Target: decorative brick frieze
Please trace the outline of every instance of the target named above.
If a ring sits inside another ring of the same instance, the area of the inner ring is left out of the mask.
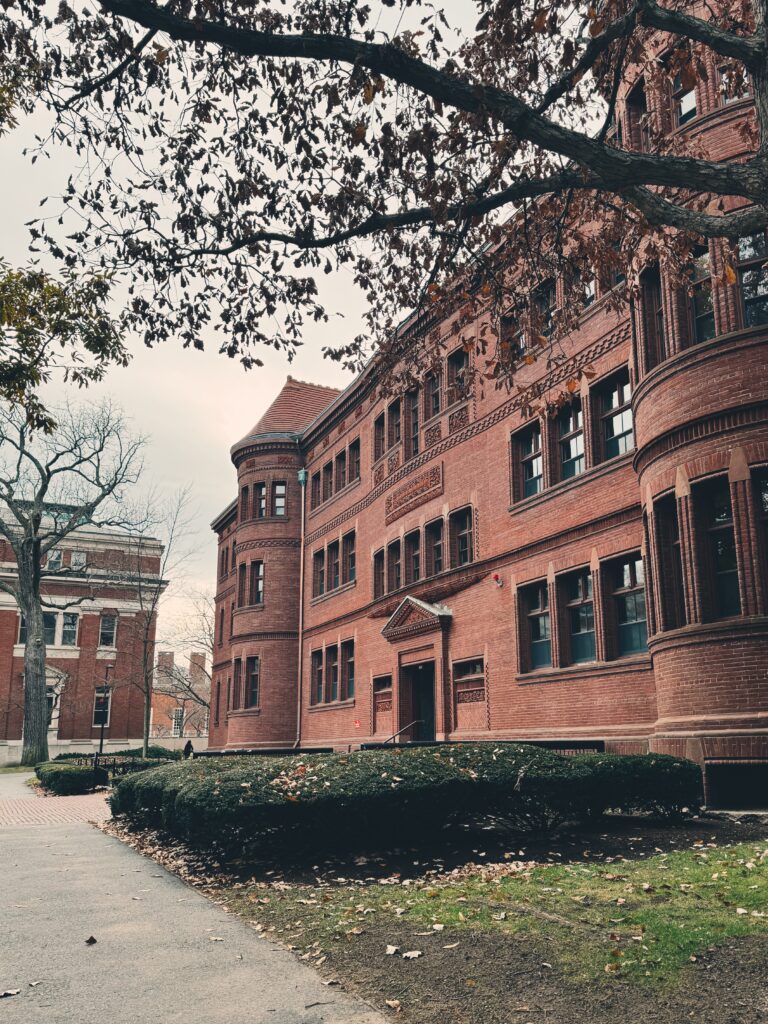
[[[443,465],[439,463],[410,480],[407,484],[387,496],[385,504],[385,522],[389,524],[408,512],[443,493]]]

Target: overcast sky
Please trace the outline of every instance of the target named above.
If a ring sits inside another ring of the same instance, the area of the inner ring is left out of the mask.
[[[131,343],[133,358],[129,368],[111,370],[103,383],[88,390],[94,397],[110,394],[134,421],[136,430],[151,436],[146,456],[146,484],[154,483],[169,493],[189,483],[193,496],[196,528],[194,556],[188,561],[184,582],[171,590],[160,617],[160,641],[167,641],[186,614],[185,593],[204,588],[212,590],[215,583],[216,540],[208,524],[236,495],[236,476],[228,454],[230,446],[249,430],[278,392],[287,376],[343,388],[352,378],[334,363],[322,358],[322,344],[354,336],[360,328],[363,301],[350,278],[343,272],[325,280],[329,291],[323,293],[332,308],[345,311],[345,319],[328,325],[308,325],[304,348],[291,364],[273,349],[258,353],[267,365],[246,373],[237,362],[217,353],[217,339],[211,334],[206,352],[185,349],[171,342],[149,350],[140,341]],[[63,151],[53,160],[39,160],[32,166],[22,149],[33,141],[33,125],[26,122],[0,140],[0,164],[2,180],[0,257],[19,267],[29,262],[27,222],[37,215],[41,198],[61,194],[74,164],[70,151]],[[46,395],[50,400],[62,396],[65,387],[59,383]],[[86,392],[69,391],[75,400]]]

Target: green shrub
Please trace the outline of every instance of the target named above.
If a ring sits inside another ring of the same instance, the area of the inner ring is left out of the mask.
[[[151,744],[148,748],[148,759],[163,760],[181,760],[181,751],[174,750]],[[102,756],[106,758],[115,757],[126,757],[142,759],[142,747],[113,751],[105,751]],[[93,750],[84,752],[66,752],[58,754],[53,760],[60,761],[72,760],[93,756]]]
[[[37,765],[35,769],[36,774],[43,788],[59,796],[84,794],[89,792],[97,785],[108,785],[108,775],[105,769],[99,767],[95,769],[90,766],[81,766],[53,761]]]
[[[626,813],[646,812],[667,817],[680,817],[686,808],[692,812],[698,810],[703,801],[702,776],[700,767],[688,759],[659,754],[633,755],[603,754],[574,756],[572,760],[588,770],[590,778],[588,793],[588,812],[594,815],[601,814],[608,810],[620,810]]]

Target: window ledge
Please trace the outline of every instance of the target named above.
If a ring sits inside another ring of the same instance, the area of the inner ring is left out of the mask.
[[[651,669],[651,659],[649,654],[631,655],[602,662],[587,662],[547,669],[538,669],[530,672],[517,674],[515,680],[518,685],[532,685],[597,676],[614,675],[621,672],[643,672]]]
[[[81,652],[79,646],[63,645],[51,644],[53,645],[46,645],[46,657],[60,659],[75,659],[79,658]],[[13,657],[24,657],[25,649],[25,644],[15,644],[13,650]]]
[[[623,454],[602,462],[569,479],[552,484],[537,494],[524,498],[510,506],[508,510],[511,515],[515,515],[545,502],[566,491],[599,478],[626,464],[631,465],[637,450],[633,448],[630,452]]]
[[[237,717],[258,717],[261,713],[261,707],[252,707],[248,708],[231,709],[227,714],[227,719]]]
[[[355,706],[355,698],[340,701],[328,702],[326,703],[310,705],[305,709],[310,713],[316,713],[333,710],[350,708]]]
[[[238,529],[255,524],[267,523],[271,524],[284,522],[290,520],[291,516],[288,514],[284,515],[275,515],[260,517],[251,517],[238,521]]]
[[[332,505],[337,498],[341,498],[361,484],[362,477],[361,476],[348,483],[344,487],[337,491],[328,498],[324,500],[318,505],[309,509],[309,518],[315,517]]]
[[[397,442],[384,451],[372,464],[372,469],[375,469],[380,464],[384,463],[388,457],[401,448],[403,443],[401,438],[401,440]]]
[[[263,611],[265,607],[265,602],[244,605],[235,608],[235,613],[238,614],[242,612],[246,612]]]
[[[310,600],[310,606],[314,606],[322,603],[331,598],[355,588],[357,584],[357,579],[343,584],[332,590],[327,591],[324,594],[315,596]]]

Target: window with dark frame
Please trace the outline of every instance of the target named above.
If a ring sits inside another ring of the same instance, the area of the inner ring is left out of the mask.
[[[663,304],[660,272],[657,264],[645,269],[640,276],[640,291],[641,313],[644,331],[646,366],[649,371],[666,358]]]
[[[469,352],[462,346],[449,355],[447,359],[447,402],[448,406],[468,397],[468,390]]]
[[[549,589],[546,580],[521,588],[521,609],[527,620],[528,640],[528,664],[529,671],[552,666],[551,636],[549,602]]]
[[[234,636],[234,630],[235,608],[235,602],[232,602],[230,606],[230,637]]]
[[[627,453],[634,448],[634,435],[631,402],[631,393],[628,368],[624,369],[599,387],[601,407],[602,440],[603,458],[607,460]]]
[[[353,530],[342,537],[342,583],[350,583],[356,581],[356,536]]]
[[[336,455],[335,462],[335,491],[339,491],[345,487],[347,483],[347,454],[346,450],[342,450]]]
[[[429,419],[439,414],[441,410],[441,375],[439,371],[433,371],[428,374],[425,380],[424,391],[425,415],[425,419]]]
[[[322,596],[325,592],[325,551],[322,549],[315,552],[313,556],[313,580],[312,591],[313,597]]]
[[[260,706],[260,658],[257,656],[249,656],[246,660],[245,689],[245,708],[256,708]]]
[[[532,326],[535,332],[546,339],[551,335],[553,327],[553,318],[556,305],[556,286],[554,278],[550,278],[538,285],[531,293],[531,309],[533,322]]]
[[[421,574],[420,533],[418,529],[405,535],[404,540],[405,579],[406,585],[419,581]]]
[[[350,700],[354,698],[355,692],[355,667],[354,640],[350,639],[342,642],[340,647],[341,655],[341,700]]]
[[[503,353],[507,353],[510,360],[515,361],[525,355],[527,347],[527,337],[524,325],[524,318],[517,312],[503,314],[500,319],[500,348]]]
[[[768,238],[764,232],[752,236],[741,238],[738,242],[738,275],[742,306],[742,315],[744,327],[749,327],[768,324]]]
[[[249,488],[246,486],[241,489],[240,516],[241,521],[246,521],[249,517]]]
[[[259,605],[263,603],[264,599],[264,563],[261,559],[250,562],[250,582],[249,605]]]
[[[647,651],[647,623],[644,572],[643,561],[638,553],[623,558],[613,563],[610,568],[612,575],[612,594],[616,618],[617,638],[617,653],[619,657],[640,653]]]
[[[225,610],[223,606],[219,609],[219,638],[218,645],[221,646],[223,645],[224,635],[224,628]]]
[[[401,421],[401,399],[397,399],[389,405],[387,417],[388,429],[388,437],[387,435],[388,449],[400,443],[402,422]]]
[[[320,505],[322,500],[321,495],[321,476],[320,472],[317,472],[312,475],[310,489],[310,506],[313,510]]]
[[[256,518],[265,518],[267,515],[267,507],[266,484],[262,482],[254,484],[254,514]]]
[[[337,646],[333,645],[326,648],[325,681],[325,702],[334,702],[338,700],[339,696],[339,656]]]
[[[677,501],[674,495],[667,495],[654,502],[654,519],[661,571],[661,577],[658,582],[663,610],[667,629],[675,629],[684,626],[686,622],[683,583],[682,560],[677,509]]]
[[[46,646],[54,646],[56,642],[57,614],[53,612],[43,612],[43,640]],[[25,644],[27,635],[26,624],[24,616],[19,614],[19,623],[18,644]],[[114,644],[106,645],[99,646],[114,646]]]
[[[329,462],[324,465],[322,472],[322,497],[323,501],[327,501],[333,494],[333,462]]]
[[[350,443],[349,447],[348,468],[348,474],[350,483],[360,479],[361,471],[361,452],[359,438]]]
[[[386,425],[385,414],[381,413],[374,421],[374,461],[379,459],[384,455],[386,440]]]
[[[272,515],[281,517],[286,515],[286,504],[287,486],[284,481],[277,481],[272,484]]]
[[[595,661],[595,629],[592,575],[588,568],[563,576],[561,581],[566,605],[566,612],[569,624],[570,660],[573,664]]]
[[[409,459],[419,454],[420,447],[419,397],[418,391],[411,390],[405,397],[406,432],[405,441],[405,458]]]
[[[246,596],[247,572],[245,563],[241,562],[238,568],[237,606],[242,609],[246,604]]]
[[[679,72],[671,79],[671,95],[673,115],[673,123],[675,127],[680,127],[697,116],[697,103],[695,86],[683,81],[683,77]]]
[[[753,476],[755,493],[757,505],[757,512],[762,528],[762,533],[764,553],[766,560],[768,560],[768,468],[761,468]]]
[[[461,661],[453,662],[452,671],[454,681],[462,681],[470,679],[484,679],[484,662],[483,658],[474,658]]]
[[[338,540],[327,545],[326,554],[327,588],[328,591],[336,590],[340,585],[341,580],[340,557],[340,549]]]
[[[94,699],[93,718],[92,723],[93,728],[108,727],[110,723],[111,699],[112,695],[110,686],[98,686],[95,688]]]
[[[539,493],[543,490],[543,453],[542,446],[541,425],[538,420],[513,436],[513,450],[516,464],[515,469],[518,479],[514,497],[518,500],[529,497]]]
[[[582,405],[580,397],[574,397],[570,404],[564,407],[558,415],[557,421],[558,425],[560,461],[560,476],[562,480],[570,479],[582,473],[585,468]]]
[[[324,688],[323,673],[323,650],[316,650],[311,652],[311,679],[312,683],[311,702],[315,706],[323,703]]]
[[[706,544],[706,563],[710,584],[708,591],[711,597],[711,611],[716,619],[740,615],[741,608],[738,579],[734,525],[729,480],[724,476],[698,484],[694,489],[694,499],[699,520],[705,530]]]
[[[389,544],[387,548],[387,591],[391,592],[400,588],[402,584],[401,548],[400,541],[398,540]]]
[[[473,516],[471,506],[451,513],[449,518],[451,541],[452,567],[460,567],[471,563],[474,558],[473,531]]]
[[[701,244],[693,249],[689,275],[693,285],[693,292],[690,299],[691,343],[699,343],[712,339],[715,335],[715,324],[711,272],[711,261],[709,247]]]
[[[233,682],[232,705],[232,710],[237,710],[241,708],[242,670],[242,660],[239,658],[234,660],[233,665]]]
[[[214,713],[214,725],[217,726],[220,724],[220,712],[221,690],[221,681],[219,678],[216,683]]]
[[[750,96],[752,92],[751,83],[748,74],[742,65],[735,62],[731,64],[723,64],[718,69],[718,74],[720,89],[720,101],[722,106],[726,106]]]
[[[373,678],[373,690],[374,694],[392,690],[392,675],[382,675]]]
[[[374,553],[373,560],[373,588],[374,598],[381,598],[385,593],[385,554],[383,549]]]
[[[629,130],[628,147],[633,150],[643,152],[651,152],[652,144],[649,114],[644,81],[640,80],[632,90],[626,99],[626,107]]]
[[[444,526],[442,518],[425,525],[425,576],[435,575],[443,571],[444,566],[443,551],[443,542]]]

